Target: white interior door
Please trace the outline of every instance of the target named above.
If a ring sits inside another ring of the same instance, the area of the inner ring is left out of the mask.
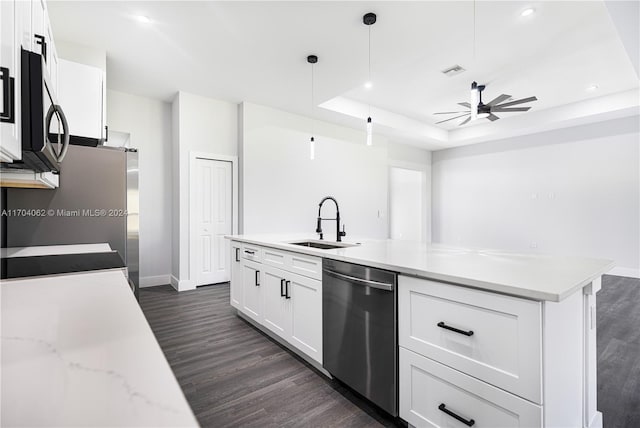
[[[389,199],[390,197],[390,239],[421,241],[425,240],[426,225],[427,219],[425,209],[426,188],[424,188],[425,180],[425,171],[396,167],[391,167],[389,176],[390,180]]]
[[[196,285],[212,284],[229,281],[230,277],[229,248],[229,242],[223,237],[232,233],[232,162],[197,158],[196,163],[196,172],[195,193],[197,209],[194,218],[196,224],[197,242],[195,248],[196,265],[197,273]]]

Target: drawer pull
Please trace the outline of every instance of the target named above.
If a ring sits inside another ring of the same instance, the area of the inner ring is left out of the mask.
[[[244,250],[245,254],[254,255],[255,253],[254,251],[246,250]]]
[[[236,262],[240,262],[239,253],[239,248],[235,248],[235,260]]]
[[[285,279],[281,279],[281,297],[286,297],[286,292],[284,291],[285,281],[286,281]]]
[[[260,272],[261,271],[257,270],[255,272],[255,286],[260,286],[260,280],[259,276]]]
[[[443,322],[439,322],[437,325],[438,327],[452,331],[467,336],[471,336],[475,333],[472,330],[466,331],[458,329],[454,327],[448,326]]]
[[[438,407],[439,410],[443,412],[470,427],[474,425],[475,421],[472,419],[467,420],[453,412],[447,409],[444,403],[441,403]]]
[[[286,299],[290,299],[291,298],[290,291],[290,281],[287,280],[286,282],[285,293],[285,297]]]

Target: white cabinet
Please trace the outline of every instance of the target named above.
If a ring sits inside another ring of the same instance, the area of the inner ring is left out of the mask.
[[[542,423],[542,408],[528,401],[506,392],[446,366],[401,347],[399,352],[400,402],[400,416],[415,427],[458,427],[471,426],[481,428],[497,428],[540,427]],[[402,398],[412,396],[412,400]]]
[[[262,297],[260,285],[261,285],[261,264],[246,260],[242,264],[242,312],[258,322],[262,322]]]
[[[242,260],[240,256],[241,245],[235,241],[231,243],[231,253],[232,259],[231,266],[230,297],[230,304],[237,309],[241,309],[242,299]]]
[[[104,86],[105,76],[103,71],[99,68],[66,60],[60,58],[59,63],[58,92],[59,102],[64,108],[69,125],[70,135],[101,140],[106,138],[105,132]]]
[[[42,55],[45,59],[47,69],[53,90],[57,93],[58,75],[58,62],[57,51],[55,44],[46,2],[45,0],[32,0],[31,4],[32,20],[32,33],[31,50]]]
[[[234,263],[230,288],[231,304],[244,314],[264,327],[297,350],[321,364],[322,360],[322,284],[321,279],[322,258],[249,244],[241,244],[232,240],[232,260],[241,260]],[[235,273],[237,268],[242,274]],[[297,272],[306,273],[302,275]]]
[[[462,426],[454,417],[440,409],[441,404],[466,420],[474,419],[474,426],[602,427],[601,414],[596,411],[594,371],[595,351],[593,313],[595,309],[595,294],[601,285],[599,280],[558,302],[536,301],[401,275],[398,280],[398,324],[400,352],[399,371],[400,375],[399,390],[400,417],[416,426]]]
[[[287,278],[290,282],[289,286],[290,302],[291,330],[288,339],[294,346],[321,364],[322,360],[322,281],[295,274],[287,274]]]
[[[542,403],[541,380],[542,375],[541,322],[541,303],[412,277],[401,275],[398,280],[398,307],[406,309],[399,312],[399,345],[471,375],[490,384],[497,386],[538,404]]]
[[[291,304],[290,283],[286,280],[287,272],[280,269],[269,266],[265,266],[263,280],[263,299],[264,305],[263,320],[262,324],[279,336],[286,340],[290,335],[291,331]]]
[[[20,120],[21,116],[20,105],[21,94],[20,63],[20,42],[22,34],[23,16],[25,6],[24,2],[12,0],[0,1],[0,126],[0,162],[10,162],[21,159],[21,143]]]
[[[57,97],[58,75],[58,58],[45,0],[26,1],[22,0],[1,0],[0,5],[0,103],[0,162],[11,162],[15,160],[21,160],[22,143],[21,138],[21,48],[44,54],[52,89]]]

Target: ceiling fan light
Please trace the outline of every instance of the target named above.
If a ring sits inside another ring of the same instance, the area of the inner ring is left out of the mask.
[[[480,119],[488,118],[490,114],[491,113],[483,112],[481,113],[477,113],[477,118]]]

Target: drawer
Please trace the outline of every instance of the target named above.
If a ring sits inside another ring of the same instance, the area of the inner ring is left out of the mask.
[[[401,347],[399,354],[399,393],[400,417],[416,427],[463,427],[471,425],[475,428],[490,428],[542,427],[542,408],[530,402]],[[467,421],[466,425],[455,416]]]
[[[322,258],[298,253],[289,253],[289,261],[288,270],[295,273],[315,279],[320,280],[322,279]]]
[[[249,244],[243,243],[242,245],[241,254],[242,258],[254,261],[261,262],[262,258],[262,249],[260,246]]]
[[[284,251],[271,248],[267,247],[262,247],[263,257],[263,263],[271,265],[285,270],[288,263],[287,260],[288,253]]]
[[[399,276],[398,283],[399,345],[408,349],[541,405],[542,403],[541,382],[541,303],[537,302],[433,281],[404,276]]]
[[[262,247],[262,262],[284,270],[315,279],[322,280],[322,258],[314,256],[265,247]]]

